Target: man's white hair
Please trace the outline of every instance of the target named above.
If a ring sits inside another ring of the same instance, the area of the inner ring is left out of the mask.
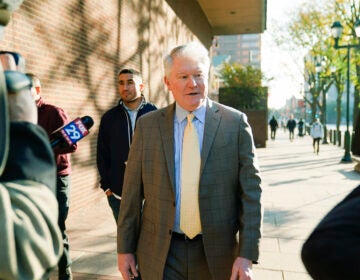
[[[200,42],[194,41],[192,42],[178,46],[172,49],[169,54],[167,54],[164,58],[164,67],[165,77],[169,77],[171,69],[173,64],[174,58],[179,57],[192,57],[197,59],[202,63],[204,64],[206,70],[209,70],[210,66],[210,60],[208,51]]]

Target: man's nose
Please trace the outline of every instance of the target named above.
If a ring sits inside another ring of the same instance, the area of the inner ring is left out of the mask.
[[[194,87],[198,86],[197,85],[197,82],[195,77],[193,76],[189,76],[188,81],[189,86]]]

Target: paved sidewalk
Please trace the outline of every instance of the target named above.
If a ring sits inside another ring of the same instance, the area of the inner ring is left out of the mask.
[[[301,246],[314,227],[327,212],[348,193],[360,183],[360,174],[353,171],[355,163],[347,164],[340,163],[344,150],[331,144],[327,145],[321,145],[319,156],[312,153],[312,141],[310,137],[296,138],[293,142],[289,141],[286,134],[280,130],[275,141],[267,140],[267,148],[257,149],[260,162],[264,186],[263,200],[265,209],[263,236],[261,248],[260,264],[255,266],[255,280],[305,280],[310,279],[303,266],[300,257]],[[97,202],[86,208],[70,213],[67,223],[73,262],[72,268],[75,280],[95,279],[104,280],[122,279],[117,269],[116,250],[116,226],[105,197],[99,189],[99,198]],[[56,280],[56,272],[51,278]]]
[[[109,280],[122,279],[117,269],[116,246],[116,224],[111,211],[108,205],[107,200],[102,190],[99,190],[99,197],[96,202],[88,207],[70,213],[67,222],[67,229],[70,245],[70,253],[73,262],[72,266],[73,276],[73,280]],[[51,280],[58,279],[56,270],[49,279]]]
[[[321,145],[319,156],[313,153],[311,137],[295,138],[294,142],[289,141],[287,133],[279,131],[278,139],[274,141],[268,140],[266,149],[258,149],[258,152],[264,185],[264,191],[263,195],[265,211],[263,236],[261,248],[260,264],[255,267],[256,280],[306,280],[311,278],[306,272],[302,264],[300,257],[301,246],[322,217],[338,202],[360,183],[360,174],[353,171],[355,163],[339,163],[344,154],[344,150],[332,144]]]

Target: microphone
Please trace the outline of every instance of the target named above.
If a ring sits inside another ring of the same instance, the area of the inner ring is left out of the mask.
[[[64,144],[70,146],[75,144],[84,137],[89,134],[89,129],[93,126],[94,122],[90,116],[83,116],[85,117],[77,118],[60,128],[55,131],[51,134],[52,138],[51,143],[50,142],[52,149],[58,145]]]

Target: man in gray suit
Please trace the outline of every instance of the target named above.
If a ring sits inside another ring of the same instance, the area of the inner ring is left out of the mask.
[[[261,198],[261,182],[251,129],[244,114],[234,109],[219,104],[208,99],[208,77],[210,62],[207,50],[199,43],[193,42],[175,48],[164,59],[165,76],[164,81],[176,102],[165,108],[150,113],[139,119],[130,152],[126,168],[118,226],[117,242],[118,266],[124,280],[132,279],[140,274],[143,280],[182,279],[204,280],[213,279],[219,280],[232,279],[253,280],[252,264],[257,262],[259,255],[259,242],[261,234],[262,215]],[[192,121],[197,133],[201,158],[197,196],[200,225],[200,233],[191,238],[185,235],[180,221],[182,185],[181,165],[184,133],[189,111],[195,116]]]

